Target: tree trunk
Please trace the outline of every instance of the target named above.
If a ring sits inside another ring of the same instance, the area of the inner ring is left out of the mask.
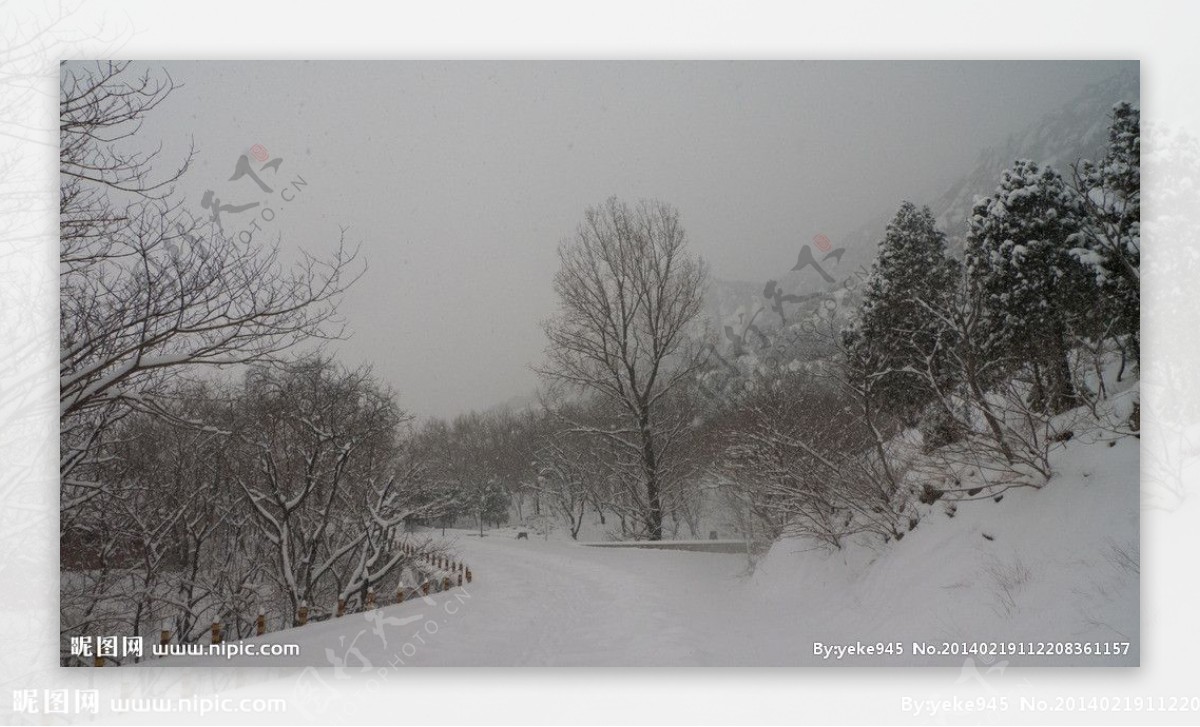
[[[647,521],[648,529],[648,539],[652,541],[657,541],[662,540],[662,525],[663,517],[659,490],[656,478],[647,482],[647,492],[649,504],[649,508]]]
[[[1120,366],[1116,376],[1116,380],[1118,383],[1122,381],[1126,367],[1127,359],[1127,354],[1125,345],[1121,341],[1121,337],[1117,335],[1118,347],[1121,355]]]
[[[1002,428],[998,419],[987,402],[985,393],[979,382],[975,366],[969,365],[966,371],[967,384],[980,409],[996,443],[1009,464],[1013,463],[1013,454],[1009,447]]]
[[[888,498],[898,489],[898,483],[889,464],[889,457],[886,451],[883,435],[876,426],[873,409],[871,405],[871,394],[868,389],[864,389],[862,409],[865,421],[873,435],[875,449],[889,484]]]
[[[662,525],[663,517],[657,465],[657,455],[655,450],[653,436],[650,428],[649,417],[647,413],[643,413],[640,418],[640,425],[642,441],[642,462],[645,481],[648,509],[644,516],[648,531],[648,539],[652,541],[662,541]]]
[[[1049,398],[1047,412],[1051,414],[1057,414],[1069,410],[1078,404],[1078,398],[1073,384],[1069,359],[1069,347],[1066,341],[1066,334],[1061,324],[1056,327],[1053,343],[1053,360],[1050,365],[1048,374],[1049,384]]]

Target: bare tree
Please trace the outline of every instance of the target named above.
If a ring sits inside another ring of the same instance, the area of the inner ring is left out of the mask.
[[[966,469],[974,469],[994,484],[984,489],[987,495],[996,495],[1001,489],[1027,482],[1032,475],[1034,482],[1047,480],[1051,474],[1049,456],[1056,434],[1051,424],[1054,417],[1035,406],[1036,373],[1029,371],[1030,365],[1007,353],[999,338],[983,322],[986,312],[983,302],[964,279],[954,297],[941,301],[916,301],[943,330],[932,348],[916,354],[906,372],[923,377],[932,396],[930,411],[944,435],[930,442],[931,453],[953,483]],[[1075,377],[1068,368],[1073,389],[1080,389]],[[952,484],[941,489],[953,490]]]
[[[876,433],[855,407],[856,395],[826,378],[798,373],[759,382],[754,391],[728,413],[724,427],[725,445],[711,469],[720,487],[733,494],[732,501],[755,520],[758,534],[770,541],[782,535],[805,536],[832,548],[841,548],[846,538],[859,533],[872,533],[885,538],[903,538],[908,527],[915,526],[908,489],[896,485],[904,458],[885,448],[882,456],[876,448]],[[882,457],[892,460],[885,470]]]
[[[253,596],[251,583],[258,571],[255,548],[243,539],[237,514],[244,502],[229,480],[228,433],[217,427],[176,426],[173,419],[201,419],[222,424],[223,401],[210,384],[191,384],[177,389],[169,402],[172,419],[138,412],[124,419],[109,436],[108,455],[95,469],[105,487],[105,496],[93,498],[76,510],[72,523],[64,529],[63,580],[60,595],[62,638],[86,634],[100,625],[90,620],[101,615],[112,631],[156,638],[161,624],[182,642],[205,635],[212,622],[234,612],[234,600]]]
[[[268,359],[304,339],[341,335],[334,307],[342,291],[354,280],[353,255],[341,247],[327,260],[304,256],[295,268],[284,269],[276,248],[242,245],[187,212],[172,186],[187,170],[192,153],[175,165],[165,165],[158,151],[136,151],[150,146],[137,137],[143,121],[176,87],[169,77],[132,76],[126,63],[100,63],[93,66],[63,66],[60,90],[60,391],[62,507],[65,524],[84,501],[103,493],[92,468],[106,431],[133,410],[167,412],[156,403],[171,376],[189,366],[238,364]]]
[[[702,366],[704,349],[690,334],[700,310],[707,273],[705,264],[687,254],[685,234],[674,207],[646,200],[632,207],[612,197],[602,205],[589,209],[574,238],[559,245],[560,268],[553,285],[560,301],[560,312],[543,326],[549,341],[546,364],[539,370],[549,381],[598,395],[622,413],[620,425],[607,428],[586,428],[636,457],[644,504],[640,516],[650,540],[662,539],[664,431],[675,427],[662,403]]]
[[[583,524],[587,509],[596,505],[601,493],[613,476],[605,456],[603,444],[599,447],[585,435],[573,431],[569,426],[546,434],[540,438],[541,447],[536,453],[536,486],[539,493],[554,511],[564,519],[572,539],[577,539]]]
[[[421,445],[429,456],[431,475],[437,482],[439,487],[453,503],[453,509],[446,512],[455,519],[462,515],[471,515],[475,520],[482,538],[487,522],[497,523],[507,519],[510,501],[509,495],[515,473],[510,467],[515,460],[524,471],[530,468],[530,455],[514,457],[508,447],[518,450],[524,446],[516,441],[507,416],[493,412],[471,411],[458,416],[451,422],[433,420],[427,423],[421,433]]]
[[[273,552],[276,578],[293,614],[300,603],[312,603],[315,597],[362,593],[402,564],[404,556],[391,536],[407,517],[435,513],[436,503],[422,497],[410,471],[396,461],[398,429],[406,417],[396,406],[392,393],[376,384],[368,369],[347,371],[326,359],[316,358],[283,367],[261,368],[248,377],[244,419],[236,424],[235,442],[246,465],[233,475],[250,504],[254,523]]]

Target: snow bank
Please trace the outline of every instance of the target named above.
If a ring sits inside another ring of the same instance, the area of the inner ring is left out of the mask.
[[[756,600],[766,602],[783,619],[788,612],[799,635],[780,648],[812,650],[811,642],[844,643],[902,642],[906,656],[846,658],[847,664],[894,665],[910,663],[947,663],[946,659],[927,660],[912,656],[911,642],[1047,641],[1052,642],[1131,642],[1128,654],[1117,656],[998,656],[1012,664],[1137,665],[1139,657],[1139,439],[1099,432],[1067,442],[1051,456],[1055,474],[1044,487],[1009,490],[999,499],[929,505],[917,528],[902,540],[886,546],[855,543],[835,552],[814,549],[806,540],[786,539],[776,543],[759,564],[750,587]]]

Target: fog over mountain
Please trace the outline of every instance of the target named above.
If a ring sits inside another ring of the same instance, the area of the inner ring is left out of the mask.
[[[915,193],[903,199],[930,207],[948,237],[952,253],[961,251],[969,214],[976,198],[992,194],[1002,174],[1015,160],[1026,158],[1054,167],[1069,178],[1072,164],[1079,160],[1101,158],[1107,138],[1108,117],[1114,104],[1120,101],[1139,101],[1139,80],[1137,66],[1130,66],[1109,77],[1088,86],[1057,108],[1010,134],[1004,141],[980,151],[974,165],[939,194],[926,196]],[[734,281],[717,277],[713,280],[708,297],[708,313],[719,326],[743,321],[760,309],[769,310],[771,304],[762,296],[766,281],[775,279],[786,293],[805,295],[833,288],[810,268],[792,272],[795,256],[780,261],[774,269],[764,269],[762,281]],[[895,212],[895,208],[875,211],[869,220],[841,236],[831,236],[830,245],[846,250],[840,259],[832,259],[823,264],[838,284],[849,275],[862,274],[870,268],[877,246],[890,219]],[[796,241],[797,250],[812,241],[801,239]],[[770,321],[772,317],[765,314],[758,322]]]
[[[538,386],[530,365],[541,358],[545,342],[539,322],[553,313],[557,244],[580,224],[585,209],[610,197],[658,199],[678,207],[694,253],[708,260],[716,281],[746,281],[747,295],[760,296],[767,279],[785,280],[801,246],[820,233],[847,250],[839,270],[867,263],[887,220],[904,199],[931,204],[950,228],[959,225],[973,195],[989,192],[1001,168],[1015,156],[1066,160],[1101,137],[1108,107],[1137,84],[1135,62],[837,62],[259,62],[144,62],[138,69],[165,69],[180,86],[146,121],[141,143],[164,147],[164,162],[195,144],[198,156],[179,188],[198,214],[209,190],[231,205],[257,190],[245,178],[231,182],[235,162],[257,144],[282,161],[281,180],[300,176],[308,182],[295,203],[283,205],[255,241],[278,241],[285,254],[328,252],[343,230],[369,267],[340,307],[352,337],[330,347],[347,363],[369,362],[400,391],[403,406],[421,416],[447,416],[526,396]]]

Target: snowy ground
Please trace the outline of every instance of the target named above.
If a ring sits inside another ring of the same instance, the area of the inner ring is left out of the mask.
[[[515,529],[489,531],[487,538],[467,530],[428,533],[468,563],[477,578],[466,587],[343,618],[273,633],[253,641],[300,644],[300,657],[151,658],[147,665],[315,665],[355,672],[406,666],[869,665],[1052,665],[1131,666],[1139,663],[1139,439],[1096,431],[1069,441],[1051,457],[1055,475],[1044,487],[1009,490],[999,502],[989,499],[959,504],[951,517],[943,501],[929,506],[916,529],[887,548],[852,544],[831,554],[798,540],[782,540],[751,571],[745,554],[589,546],[557,537],[517,539]],[[1130,643],[1125,654],[1024,656],[962,653],[978,642],[1073,644]],[[817,643],[829,647],[892,644],[891,653],[864,655],[818,653]],[[953,653],[918,656],[914,642]]]
[[[988,501],[960,506],[954,519],[932,513],[908,538],[882,553],[857,548],[833,555],[805,550],[799,541],[782,541],[749,578],[745,556],[715,553],[585,547],[561,540],[518,540],[503,530],[482,538],[453,530],[446,536],[478,577],[467,587],[374,611],[268,635],[263,641],[301,644],[300,658],[204,659],[208,664],[337,666],[352,671],[394,666],[715,665],[840,665],[965,664],[964,655],[933,658],[912,656],[912,642],[1003,640],[1060,641],[1132,641],[1129,655],[1117,658],[1076,657],[976,658],[976,663],[1130,665],[1138,663],[1138,580],[1124,557],[1137,558],[1136,515],[1113,507],[1127,487],[1136,493],[1137,467],[1122,466],[1137,440],[1123,439],[1115,447],[1083,448],[1075,469],[1041,491],[1012,492],[999,503]],[[817,641],[830,645],[901,641],[905,654],[835,658],[813,654]]]
[[[1015,641],[1052,642],[1130,642],[1129,653],[1119,656],[1003,656],[993,660],[1017,665],[1137,666],[1139,658],[1139,500],[1138,439],[1125,437],[1067,444],[1054,460],[1056,476],[1040,490],[1010,490],[999,503],[987,500],[959,504],[953,518],[947,516],[944,503],[936,503],[908,537],[881,553],[856,547],[834,554],[806,550],[797,541],[781,541],[757,570],[751,589],[757,602],[777,611],[780,603],[795,603],[799,612],[816,616],[798,629],[805,637],[834,643],[903,641],[907,658],[862,658],[846,660],[856,664],[900,663],[945,664],[954,660],[914,658],[907,648],[912,641],[942,642]]]
[[[298,642],[302,647],[300,663],[358,668],[365,662],[377,667],[398,662],[413,666],[477,665],[619,665],[752,663],[754,655],[729,652],[746,637],[733,638],[742,628],[745,556],[693,552],[591,548],[556,539],[516,540],[511,532],[497,531],[482,539],[465,531],[448,531],[447,538],[477,576],[467,587],[361,614],[268,635],[263,640],[281,643]],[[205,661],[211,664],[296,664],[294,659],[242,658]]]

